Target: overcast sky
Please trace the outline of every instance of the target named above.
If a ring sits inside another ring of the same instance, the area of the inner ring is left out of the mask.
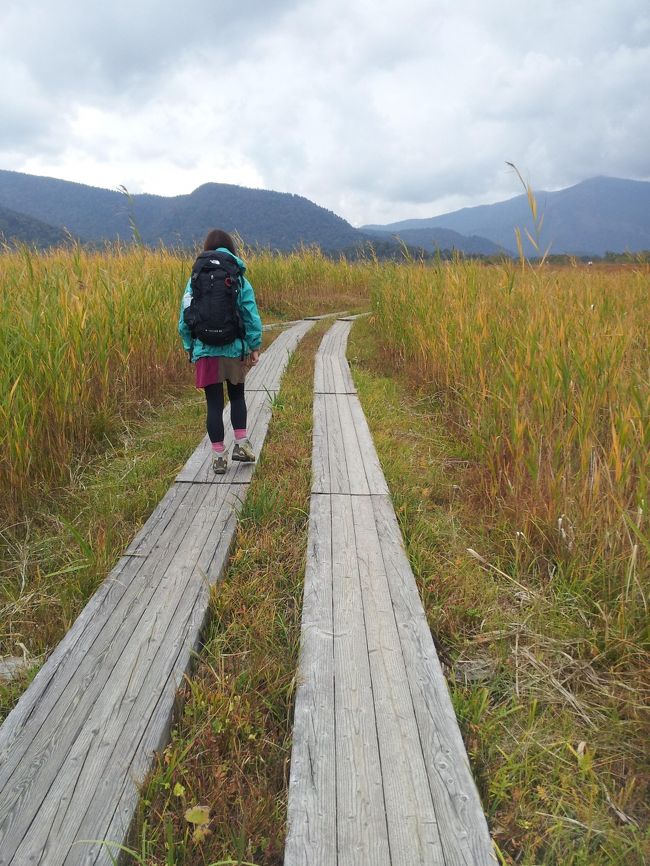
[[[400,0],[118,0],[0,0],[0,167],[114,188],[123,183],[133,193],[181,194],[211,180],[302,194],[357,224],[430,216],[464,206],[508,198],[521,192],[507,161],[514,162],[536,189],[557,189],[598,174],[650,180],[650,0]]]

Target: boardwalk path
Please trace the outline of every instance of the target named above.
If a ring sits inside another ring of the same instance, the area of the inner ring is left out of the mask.
[[[350,323],[339,322],[326,334],[316,360],[313,447],[313,481],[289,798],[289,822],[284,866],[485,866],[496,862],[468,760],[383,476],[344,355]]]
[[[487,829],[455,718],[382,473],[344,355],[350,323],[338,322],[324,338],[315,367],[313,481],[289,801],[289,822],[285,866],[484,866],[494,863]],[[238,507],[245,497],[253,466],[231,466],[223,477],[210,471],[211,449],[206,438],[183,468],[169,492],[0,728],[0,866],[96,866],[111,863],[108,848],[79,840],[125,840],[137,804],[138,786],[148,771],[154,752],[167,742],[176,692],[198,643],[207,608],[210,586],[222,573],[234,533]],[[260,450],[288,355],[312,323],[302,321],[279,336],[247,380],[250,436]]]
[[[125,840],[138,800],[138,786],[148,771],[154,751],[167,742],[176,693],[197,646],[209,599],[209,587],[222,573],[235,531],[237,509],[245,497],[253,466],[232,464],[224,476],[216,477],[209,470],[211,452],[207,436],[108,578],[97,591],[0,729],[0,866],[110,864],[108,847],[82,843],[78,840]],[[271,413],[271,400],[277,392],[289,354],[314,322],[301,322],[278,336],[247,379],[250,436],[255,449],[261,449]],[[227,441],[233,437],[226,410]]]

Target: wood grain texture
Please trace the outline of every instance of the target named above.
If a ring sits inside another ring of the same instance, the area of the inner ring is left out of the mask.
[[[325,494],[334,493],[349,493],[354,495],[387,494],[388,489],[361,406],[356,395],[342,394],[314,394],[314,434],[312,448],[312,492]]]
[[[51,862],[63,862],[57,858],[73,843],[77,824],[91,801],[96,802],[96,786],[103,784],[109,799],[120,784],[133,756],[132,745],[150,718],[146,707],[159,696],[159,683],[166,681],[178,652],[178,640],[184,638],[183,627],[203,586],[217,579],[210,566],[220,543],[227,551],[235,530],[234,498],[226,488],[200,487],[190,527],[174,546],[172,555],[156,562],[148,560],[156,570],[140,569],[139,579],[145,586],[128,607],[118,606],[116,618],[96,636],[77,671],[54,705],[47,708],[47,692],[41,708],[48,714],[0,793],[0,862],[37,862],[41,853]],[[104,838],[105,827],[95,825],[93,838]],[[3,775],[15,761],[3,762]],[[179,683],[184,670],[175,671]],[[23,746],[19,737],[14,750]]]
[[[323,339],[315,361],[314,382],[314,390],[315,394],[328,393],[354,394],[356,391],[345,355],[345,350],[349,333],[351,326],[351,322],[337,321],[329,330]]]
[[[338,866],[388,866],[390,859],[388,833],[375,710],[358,564],[354,539],[354,523],[350,496],[334,495],[330,496],[332,521],[332,581],[335,679],[336,773]]]
[[[75,677],[79,682],[69,687],[78,691],[97,684],[94,670],[97,660],[91,652],[98,640],[111,641],[111,618],[116,615],[119,621],[128,620],[134,610],[147,604],[155,587],[153,581],[147,579],[145,568],[159,573],[164,570],[174,554],[189,522],[202,503],[199,492],[178,487],[178,496],[173,497],[176,507],[169,515],[169,520],[158,522],[156,539],[148,558],[129,556],[123,557],[84,609],[71,629],[49,659],[0,728],[0,815],[7,785],[15,768],[22,760],[44,723],[57,724],[61,720],[50,716],[53,709],[62,704],[61,697]],[[47,728],[42,735],[43,742],[48,742],[49,734]]]
[[[382,553],[382,542],[375,523],[372,496],[351,497],[355,537],[354,541],[359,571],[374,702],[392,866],[446,866],[434,806],[427,778],[426,765],[408,684],[406,666],[392,604]]]
[[[301,629],[301,646],[295,705],[288,808],[288,828],[284,866],[331,866],[337,859],[334,676],[334,634],[332,604],[332,550],[330,501],[328,497],[315,497],[311,507]]]
[[[390,587],[391,599],[400,636],[414,709],[427,766],[427,773],[436,811],[446,862],[450,866],[493,866],[496,862],[487,825],[446,684],[404,547],[394,510],[388,497],[372,497],[378,533],[382,539],[382,554]]]

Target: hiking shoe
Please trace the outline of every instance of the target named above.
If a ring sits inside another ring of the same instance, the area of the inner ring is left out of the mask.
[[[232,460],[242,462],[255,462],[256,456],[252,448],[248,439],[244,439],[235,443],[232,452]]]
[[[222,475],[226,473],[228,460],[226,452],[219,454],[215,453],[213,457],[212,464],[213,473],[217,474]]]

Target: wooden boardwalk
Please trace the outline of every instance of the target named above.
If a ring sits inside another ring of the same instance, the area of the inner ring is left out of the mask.
[[[485,866],[496,863],[486,823],[456,719],[383,476],[344,355],[350,323],[339,322],[326,334],[316,359],[313,448],[313,481],[290,782],[285,866]]]
[[[154,752],[167,742],[176,694],[199,641],[208,606],[210,587],[221,576],[234,536],[237,510],[245,497],[253,466],[233,463],[223,477],[210,472],[211,448],[206,437],[110,575],[102,584],[0,728],[0,866],[74,866],[112,863],[108,847],[80,840],[125,841],[138,801],[138,787],[149,770]],[[271,413],[271,402],[277,391],[290,353],[314,322],[301,322],[279,335],[247,378],[250,436],[255,449],[261,450]],[[226,407],[227,446],[233,438]]]

